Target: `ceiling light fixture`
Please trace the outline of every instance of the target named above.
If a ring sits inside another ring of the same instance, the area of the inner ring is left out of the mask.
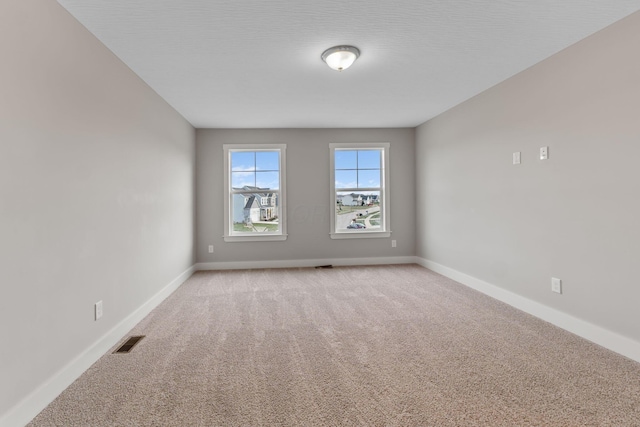
[[[342,45],[330,48],[323,52],[321,56],[322,60],[331,68],[337,71],[341,71],[350,67],[360,55],[359,49],[353,46]]]

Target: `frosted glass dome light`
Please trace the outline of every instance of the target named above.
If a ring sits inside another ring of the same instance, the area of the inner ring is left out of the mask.
[[[360,55],[360,51],[356,47],[350,46],[336,46],[326,50],[321,57],[324,62],[331,68],[337,71],[342,71],[350,67]]]

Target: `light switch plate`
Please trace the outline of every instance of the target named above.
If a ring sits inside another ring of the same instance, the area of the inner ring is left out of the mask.
[[[553,278],[551,280],[552,284],[552,288],[551,286],[552,291],[558,293],[558,294],[562,294],[562,283],[561,279],[551,277]]]
[[[513,155],[513,164],[516,165],[521,163],[521,152],[514,152]]]

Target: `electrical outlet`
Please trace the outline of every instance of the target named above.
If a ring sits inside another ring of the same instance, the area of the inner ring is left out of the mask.
[[[102,300],[101,300],[94,304],[95,312],[95,319],[96,321],[102,317],[103,313],[103,304]]]
[[[552,285],[551,288],[552,291],[559,294],[562,294],[562,283],[561,279],[555,278],[552,277],[551,280]]]
[[[209,245],[208,248],[208,252],[210,253],[214,253],[214,245]]]
[[[397,241],[396,240],[392,240],[391,243],[392,248],[396,248],[397,244]]]
[[[548,153],[549,147],[547,146],[540,148],[540,160],[544,160],[549,158],[549,151]]]

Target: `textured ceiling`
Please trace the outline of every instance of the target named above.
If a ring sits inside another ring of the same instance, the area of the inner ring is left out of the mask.
[[[640,0],[440,0],[179,0],[57,0],[74,16],[170,104],[197,128],[372,127],[413,127],[544,59],[579,40],[640,9]],[[353,44],[361,50],[361,58],[349,69],[340,73],[329,69],[319,58],[324,50],[337,44]]]

